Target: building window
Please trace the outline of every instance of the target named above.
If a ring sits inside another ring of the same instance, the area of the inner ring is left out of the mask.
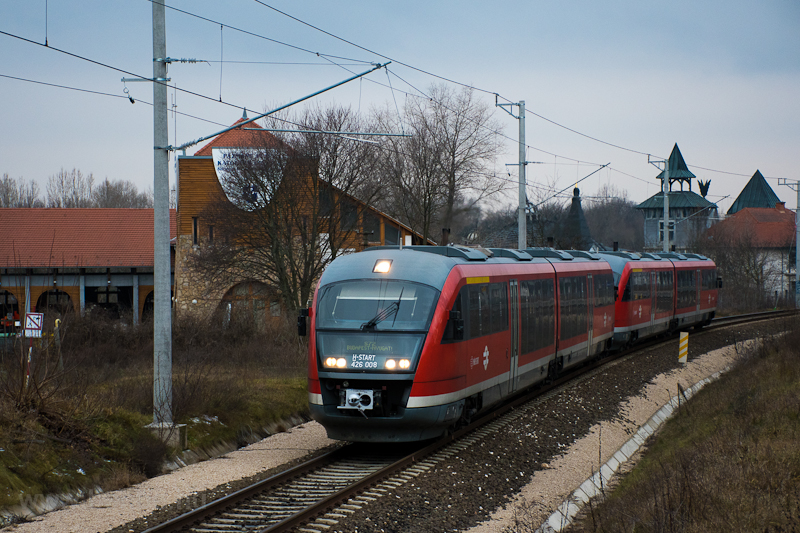
[[[214,227],[215,226],[211,225],[208,228],[208,238],[209,244],[213,244],[214,240]]]
[[[384,225],[385,245],[395,245],[400,244],[400,232],[399,228],[388,222],[385,222]]]
[[[199,245],[198,244],[198,218],[196,217],[192,217],[192,244],[195,246]]]
[[[670,219],[669,224],[669,238],[671,242],[675,240],[675,221]],[[662,219],[659,223],[659,242],[663,242],[664,238],[664,223]]]

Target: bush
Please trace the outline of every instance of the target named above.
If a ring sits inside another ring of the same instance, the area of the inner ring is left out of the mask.
[[[800,521],[800,454],[797,450],[800,434],[800,367],[796,348],[800,343],[800,330],[795,327],[793,332],[778,341],[769,341],[752,353],[744,354],[741,364],[704,389],[691,400],[691,410],[680,410],[649,443],[650,447],[641,461],[604,503],[593,507],[588,517],[570,531],[636,532],[751,531],[792,531]]]
[[[153,420],[153,326],[151,321],[135,327],[126,322],[97,316],[80,317],[71,314],[64,317],[57,334],[51,329],[31,346],[21,339],[0,353],[0,449],[0,485],[8,488],[4,495],[0,490],[0,507],[12,504],[23,494],[39,494],[77,488],[87,483],[116,488],[159,473],[169,450],[144,427]],[[189,425],[189,443],[198,448],[209,448],[221,442],[248,443],[266,433],[265,428],[287,418],[307,415],[306,370],[306,348],[290,321],[285,320],[262,327],[241,321],[228,325],[187,318],[174,322],[172,355],[173,420]],[[27,361],[28,347],[31,354],[31,372],[28,378]]]

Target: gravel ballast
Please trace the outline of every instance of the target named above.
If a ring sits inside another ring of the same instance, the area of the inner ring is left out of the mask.
[[[636,429],[677,392],[677,385],[689,386],[730,364],[736,357],[736,345],[746,339],[777,334],[786,326],[780,321],[707,332],[690,338],[689,364],[682,367],[677,361],[677,339],[663,347],[648,349],[627,362],[609,365],[603,372],[541,402],[534,413],[514,421],[497,434],[487,436],[468,449],[447,460],[332,527],[329,531],[375,531],[414,532],[469,531],[473,533],[499,532],[516,522],[523,522],[534,531],[564,499],[625,442]],[[195,464],[122,490],[95,496],[84,502],[35,518],[33,522],[11,526],[17,532],[138,532],[225,493],[239,489],[252,479],[262,478],[334,445],[320,425],[311,421],[216,459]]]

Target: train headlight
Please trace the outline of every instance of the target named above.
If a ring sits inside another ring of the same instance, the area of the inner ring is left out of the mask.
[[[325,359],[324,364],[327,367],[336,367],[336,358],[330,357],[329,357]]]
[[[347,364],[347,362],[345,358],[339,358],[336,360],[336,364],[337,368],[345,368]]]
[[[409,359],[402,359],[398,360],[392,359],[387,359],[384,364],[384,365],[387,370],[393,370],[398,369],[405,370],[410,368],[411,362]]]
[[[391,266],[392,260],[378,260],[375,264],[373,270],[374,273],[388,273]]]

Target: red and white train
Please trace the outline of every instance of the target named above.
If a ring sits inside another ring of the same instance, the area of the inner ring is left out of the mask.
[[[309,403],[312,417],[324,425],[330,438],[351,441],[396,442],[435,438],[519,390],[536,384],[608,350],[648,336],[707,323],[715,313],[718,279],[713,261],[697,255],[568,252],[549,249],[491,249],[487,251],[455,246],[384,247],[336,258],[321,276],[311,307],[303,312],[298,323],[301,334],[309,333]]]

